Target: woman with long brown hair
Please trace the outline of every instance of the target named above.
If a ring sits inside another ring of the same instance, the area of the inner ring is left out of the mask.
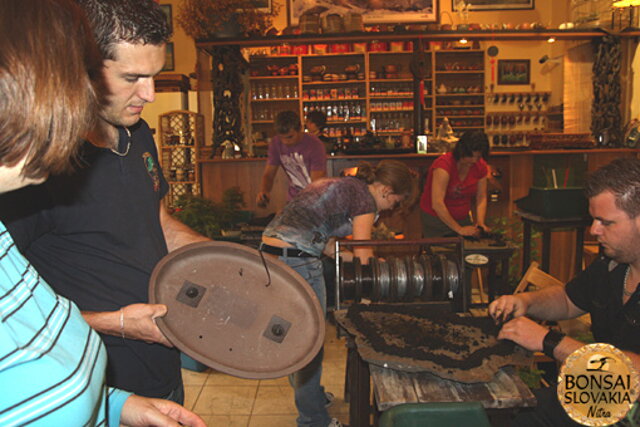
[[[0,221],[0,385],[0,426],[28,425],[69,426],[103,425],[114,426],[123,425],[205,426],[199,417],[173,402],[144,398],[105,386],[106,352],[98,334],[88,326],[75,304],[56,294],[19,252],[4,224]],[[71,0],[0,0],[0,139],[0,193],[43,182],[49,175],[64,172],[73,167],[72,159],[79,146],[81,136],[90,129],[96,112],[95,78],[99,77],[102,61],[80,10]]]

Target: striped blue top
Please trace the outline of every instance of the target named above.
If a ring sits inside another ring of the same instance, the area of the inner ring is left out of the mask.
[[[105,383],[106,352],[98,334],[88,326],[75,304],[56,294],[19,252],[4,225],[0,221],[0,425],[84,426],[91,425],[118,426],[122,407],[130,393],[107,387]]]

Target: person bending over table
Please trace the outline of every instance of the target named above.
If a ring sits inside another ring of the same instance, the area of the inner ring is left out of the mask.
[[[456,144],[454,150],[439,157],[435,160],[429,169],[420,202],[423,231],[423,238],[459,235],[464,236],[478,236],[483,229],[486,233],[490,230],[485,223],[487,203],[487,186],[488,166],[486,162],[489,152],[489,145],[487,137],[482,131],[464,133]],[[471,210],[474,215],[475,223],[468,217]]]
[[[365,162],[360,164],[355,177],[327,178],[311,183],[286,205],[264,230],[260,250],[277,256],[302,276],[309,284],[317,296],[324,311],[326,311],[326,294],[322,263],[320,258],[323,253],[333,257],[332,239],[352,235],[355,240],[371,240],[372,228],[379,212],[411,206],[417,195],[417,185],[414,173],[402,162],[384,159],[375,168]],[[322,349],[310,364],[289,378],[295,392],[295,401],[299,414],[297,421],[299,426],[316,426],[339,425],[330,419],[325,406],[326,399],[323,388],[320,384],[322,356]],[[365,264],[374,255],[371,247],[354,247],[353,254]],[[351,260],[351,254],[345,253],[344,260]]]
[[[640,279],[640,159],[620,158],[592,173],[586,181],[585,189],[593,222],[590,230],[603,249],[604,255],[599,257],[585,270],[564,286],[551,286],[538,291],[500,297],[489,305],[489,314],[498,321],[514,318],[504,323],[498,335],[498,339],[509,339],[531,351],[542,351],[548,356],[562,362],[583,343],[537,323],[529,318],[554,321],[575,318],[590,312],[592,322],[591,329],[595,342],[611,344],[624,352],[631,359],[636,370],[640,369],[640,290],[638,286]],[[524,410],[514,419],[513,426],[579,426],[568,417],[559,403],[555,387],[534,390],[538,403],[533,410]]]
[[[47,426],[180,426],[205,427],[202,419],[176,403],[159,399],[141,397],[106,385],[107,354],[99,335],[88,326],[76,305],[55,292],[18,250],[4,223],[0,221],[0,426],[30,425]],[[0,194],[43,182],[49,174],[67,172],[73,164],[71,159],[80,147],[80,136],[87,131],[95,113],[96,95],[90,76],[100,76],[101,59],[81,10],[71,0],[0,0],[0,87],[2,91],[0,102]]]

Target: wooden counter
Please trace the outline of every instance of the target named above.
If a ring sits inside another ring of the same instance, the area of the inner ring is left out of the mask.
[[[640,151],[632,149],[589,149],[583,150],[498,151],[492,151],[489,160],[490,166],[502,170],[502,177],[492,184],[501,188],[500,200],[489,204],[487,218],[512,217],[515,207],[515,200],[526,196],[534,181],[533,172],[535,156],[546,155],[566,156],[580,154],[586,157],[588,171],[592,171],[618,157],[637,157]],[[220,202],[223,191],[231,187],[238,186],[243,193],[247,204],[246,209],[254,211],[257,216],[265,216],[278,210],[286,203],[287,181],[285,174],[279,169],[271,195],[271,202],[267,208],[257,208],[254,198],[259,191],[262,173],[266,163],[266,158],[244,158],[231,160],[213,159],[206,159],[201,162],[202,184],[203,196]],[[424,177],[433,160],[441,154],[428,154],[366,155],[359,156],[347,155],[332,156],[327,159],[328,176],[338,176],[343,169],[355,166],[360,161],[365,160],[374,164],[383,159],[395,159],[405,162],[419,174],[422,188]],[[571,242],[575,241],[571,231],[553,233],[551,245],[551,274],[566,281],[571,277],[575,253]],[[418,207],[402,218],[392,218],[386,222],[395,227],[408,238],[420,238],[421,228]]]

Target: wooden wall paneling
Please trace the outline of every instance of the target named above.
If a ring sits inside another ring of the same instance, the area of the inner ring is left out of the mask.
[[[257,208],[255,201],[259,189],[266,159],[262,161],[235,161],[231,160],[223,161],[210,161],[202,163],[202,184],[203,196],[217,202],[221,201],[223,192],[227,189],[236,186],[243,192],[247,210],[255,211],[257,216],[267,215],[282,208],[286,202],[287,186],[287,178],[282,170],[278,171],[271,194],[271,201],[266,208]]]

